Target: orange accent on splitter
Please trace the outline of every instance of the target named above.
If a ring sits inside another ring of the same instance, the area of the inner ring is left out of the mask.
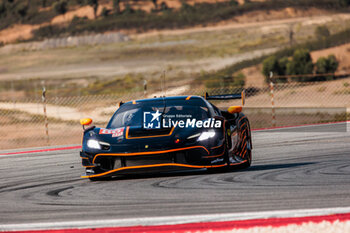
[[[187,147],[174,149],[159,151],[150,151],[144,152],[126,153],[103,153],[97,154],[94,158],[92,163],[95,163],[96,158],[100,156],[129,156],[146,155],[162,154],[166,153],[178,151],[192,149],[199,148],[204,149],[209,155],[209,151],[203,146],[193,146],[191,147]]]
[[[164,163],[164,164],[146,165],[138,166],[124,167],[116,169],[102,173],[94,175],[86,176],[80,176],[83,178],[89,178],[105,176],[106,175],[119,171],[132,169],[147,168],[157,167],[172,166],[182,167],[191,168],[216,168],[225,166],[228,164],[218,165],[207,166],[189,165],[185,164],[169,163]]]

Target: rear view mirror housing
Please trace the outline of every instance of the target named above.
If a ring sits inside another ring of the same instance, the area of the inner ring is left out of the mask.
[[[90,118],[82,118],[84,119],[80,119],[80,124],[84,126],[90,125],[92,123],[92,119]]]
[[[93,121],[92,120],[91,118],[82,118],[84,119],[80,119],[80,123],[83,127],[84,130],[86,125],[87,126],[91,125]]]

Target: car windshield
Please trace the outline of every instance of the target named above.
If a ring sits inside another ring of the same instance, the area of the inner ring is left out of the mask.
[[[165,119],[179,120],[184,119],[191,118],[189,119],[203,120],[209,118],[210,114],[208,109],[204,101],[200,99],[194,99],[190,101],[180,100],[168,100],[162,101],[162,100],[139,102],[134,103],[136,104],[129,103],[122,105],[116,112],[111,119],[106,128],[116,128],[130,126],[142,126],[147,116],[152,118],[153,114],[159,114],[160,120]]]

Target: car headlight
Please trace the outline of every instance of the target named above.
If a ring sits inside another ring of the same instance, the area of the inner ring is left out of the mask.
[[[202,134],[198,133],[193,135],[192,135],[186,138],[188,139],[192,139],[200,136]]]
[[[90,138],[87,142],[87,146],[90,148],[95,149],[101,149],[101,145],[100,144],[97,140],[91,139]]]
[[[201,141],[206,140],[215,136],[215,131],[208,131],[201,133],[201,134],[198,139],[198,141]]]

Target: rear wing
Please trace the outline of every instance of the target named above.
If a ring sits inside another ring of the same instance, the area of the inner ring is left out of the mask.
[[[245,91],[244,89],[241,93],[237,94],[232,94],[216,95],[209,95],[206,91],[205,98],[207,100],[223,100],[238,99],[242,99],[242,105],[246,104],[245,103]]]

